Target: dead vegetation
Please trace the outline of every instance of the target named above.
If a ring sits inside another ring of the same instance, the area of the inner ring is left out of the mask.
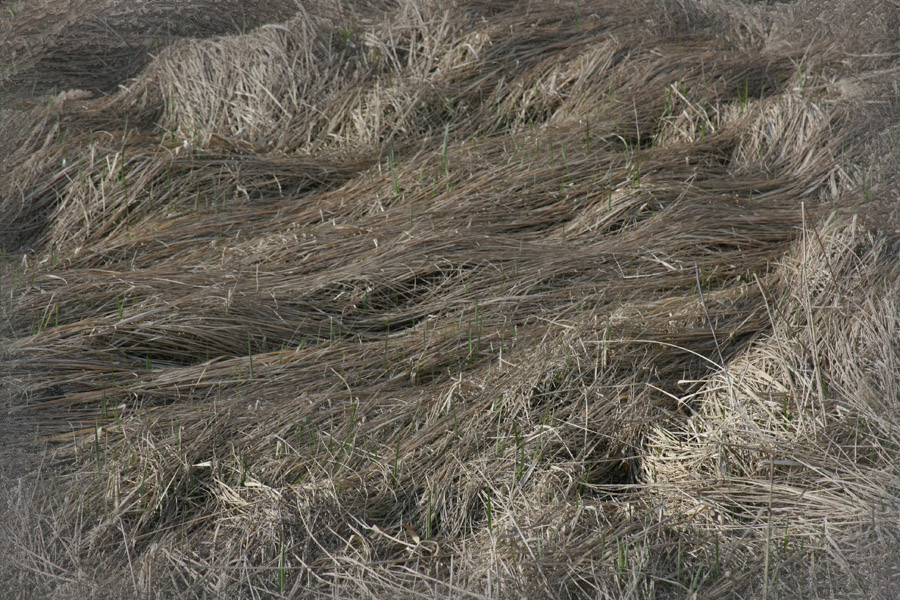
[[[677,2],[454,3],[302,3],[291,18],[240,34],[174,42],[118,92],[92,99],[64,93],[2,113],[17,132],[3,134],[0,235],[14,261],[4,265],[3,302],[7,438],[38,440],[47,464],[7,494],[4,547],[20,566],[0,571],[4,581],[35,597],[400,597],[705,598],[886,597],[897,576],[900,307],[896,241],[855,214],[884,191],[861,150],[861,107],[833,86],[846,56],[828,45],[777,48],[743,25]]]

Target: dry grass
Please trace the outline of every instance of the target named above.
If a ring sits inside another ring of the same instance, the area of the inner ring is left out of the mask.
[[[95,98],[64,93],[10,106],[1,116],[17,130],[0,136],[0,234],[12,259],[4,263],[2,314],[7,453],[37,441],[39,461],[6,470],[5,550],[19,566],[0,570],[0,581],[32,597],[348,597],[759,598],[888,597],[897,572],[900,295],[896,240],[856,215],[886,191],[864,151],[865,84],[849,96],[844,52],[827,45],[792,47],[764,41],[765,22],[751,12],[708,12],[676,2],[460,3],[303,3],[290,19],[240,34],[172,43],[119,91]],[[42,55],[14,77],[48,77],[40,68],[62,58]],[[2,25],[7,44],[32,16]],[[57,70],[71,74],[82,59],[76,55]]]
[[[242,2],[235,0],[176,2],[148,2],[73,0],[62,2],[51,0],[6,0],[1,3],[0,27],[0,94],[8,98],[21,99],[76,88],[96,93],[112,92],[119,85],[139,73],[158,52],[179,39],[201,38],[245,31],[271,21],[286,18],[297,10],[292,0],[275,0]]]

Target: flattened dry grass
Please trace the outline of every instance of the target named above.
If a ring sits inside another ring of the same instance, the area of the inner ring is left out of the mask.
[[[886,560],[877,579],[855,575],[870,557],[891,548],[897,537],[897,324],[900,317],[895,243],[852,216],[872,194],[857,140],[858,107],[829,93],[824,81],[842,59],[827,48],[776,51],[670,17],[647,23],[647,5],[447,2],[410,4],[303,5],[292,19],[239,35],[174,43],[118,93],[95,99],[69,99],[15,114],[32,128],[10,148],[0,198],[7,249],[32,245],[3,281],[5,387],[10,390],[8,424],[47,444],[55,475],[43,498],[11,492],[7,545],[24,566],[2,576],[34,594],[160,597],[175,593],[188,597],[784,597],[884,593],[898,565]]]
[[[0,91],[4,97],[19,100],[73,88],[99,93],[115,91],[118,85],[135,76],[151,61],[153,55],[180,39],[199,38],[240,32],[268,22],[286,18],[296,10],[295,3],[284,0],[261,2],[238,2],[234,0],[151,3],[147,2],[135,3],[120,0],[97,2],[91,0],[35,1],[8,0],[2,3],[3,12],[0,18]]]

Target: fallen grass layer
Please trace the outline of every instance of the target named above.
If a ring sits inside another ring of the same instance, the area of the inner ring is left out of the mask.
[[[303,10],[292,21],[239,36],[187,42],[164,51],[134,82],[112,97],[33,112],[34,132],[10,165],[2,202],[7,239],[30,238],[36,248],[5,290],[7,384],[16,388],[11,414],[29,416],[66,470],[43,504],[20,495],[21,525],[7,528],[35,590],[120,595],[411,597],[783,597],[834,592],[878,594],[878,583],[853,576],[861,563],[896,539],[896,367],[897,275],[888,241],[863,228],[847,211],[872,192],[860,182],[852,106],[835,100],[820,82],[839,56],[766,52],[726,35],[645,22],[644,6],[627,9],[600,2],[553,7],[465,3]]]
[[[135,76],[165,47],[185,38],[201,38],[245,31],[271,21],[286,18],[296,10],[296,4],[283,0],[260,2],[239,2],[232,0],[155,3],[97,2],[90,0],[69,0],[65,2],[8,0],[2,3],[0,21],[0,97],[22,100],[75,88],[91,93],[105,93],[115,91],[118,85]]]

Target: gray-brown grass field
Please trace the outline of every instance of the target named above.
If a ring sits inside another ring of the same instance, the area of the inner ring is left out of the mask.
[[[893,598],[900,581],[900,231],[896,209],[900,8],[892,2],[816,2],[364,0],[300,2],[0,1],[0,459],[0,596],[14,598]]]

